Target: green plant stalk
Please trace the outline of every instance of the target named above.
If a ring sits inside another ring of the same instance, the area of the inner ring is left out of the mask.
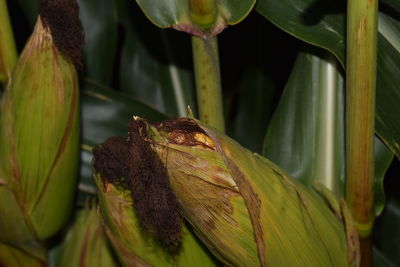
[[[348,0],[347,34],[347,70],[346,93],[346,175],[347,182],[346,189],[346,199],[354,219],[360,237],[361,259],[362,266],[372,266],[371,233],[373,228],[374,218],[373,204],[374,200],[374,163],[373,159],[374,139],[375,99],[377,50],[377,22],[378,0]]]
[[[18,56],[12,29],[11,24],[9,18],[7,7],[6,0],[0,0],[0,82],[5,85],[9,76],[17,61]]]
[[[217,37],[216,36],[205,39],[196,36],[192,36],[192,45],[195,76],[196,83],[197,99],[201,121],[208,125],[217,129],[223,132],[225,131],[223,112],[221,86],[220,72]]]

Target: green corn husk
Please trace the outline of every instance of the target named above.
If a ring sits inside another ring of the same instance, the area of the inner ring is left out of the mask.
[[[77,72],[72,61],[59,51],[54,43],[52,33],[40,15],[33,33],[25,47],[12,75],[9,85],[5,92],[1,103],[0,128],[0,242],[11,245],[38,257],[43,259],[45,254],[40,242],[50,237],[62,227],[68,218],[72,207],[77,175],[77,169],[79,161],[79,98]]]
[[[154,149],[161,158],[168,152],[167,165],[171,186],[181,203],[184,214],[208,246],[226,263],[241,266],[346,266],[354,264],[349,261],[346,228],[317,194],[308,190],[287,175],[270,161],[252,153],[228,137],[195,121],[178,120],[161,124],[159,128],[161,132],[156,131]],[[188,124],[196,125],[199,129],[189,134],[186,139],[194,138],[208,147],[196,147],[183,144],[175,144],[178,137],[188,135],[178,130]]]
[[[85,207],[77,212],[76,219],[73,225],[68,231],[67,235],[61,246],[57,251],[55,256],[56,260],[56,266],[61,267],[79,266],[82,267],[114,267],[119,266],[115,259],[108,242],[106,234],[104,230],[99,212],[93,203],[86,203]]]
[[[270,161],[245,149],[228,137],[191,119],[176,119],[152,125],[136,117],[130,128],[129,139],[141,136],[134,146],[143,147],[143,141],[156,153],[167,169],[170,185],[180,205],[183,214],[193,227],[198,235],[211,251],[226,265],[241,266],[356,266],[358,261],[358,240],[347,210],[332,195],[307,189],[286,174]]]
[[[216,266],[214,260],[188,229],[184,226],[183,233],[183,240],[180,248],[177,254],[172,254],[149,234],[144,231],[139,224],[135,211],[131,192],[128,190],[103,181],[102,177],[97,173],[93,178],[99,190],[98,195],[99,199],[99,203],[103,217],[106,231],[118,257],[124,266],[186,266],[201,267]]]
[[[34,267],[41,267],[46,266],[46,262],[42,260],[35,257],[30,256],[30,255],[23,252],[22,251],[11,246],[8,246],[0,243],[0,266],[5,267],[27,267],[25,266]]]
[[[6,0],[0,0],[0,83],[6,83],[9,76],[16,63],[17,59],[17,52],[14,38],[9,18]]]

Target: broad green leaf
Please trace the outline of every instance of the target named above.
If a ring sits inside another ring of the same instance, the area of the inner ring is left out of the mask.
[[[119,19],[124,31],[119,69],[119,89],[123,92],[129,94],[158,108],[170,116],[174,117],[186,115],[187,107],[189,104],[195,111],[195,105],[191,56],[191,45],[189,37],[173,31],[161,30],[150,23],[144,16],[137,5],[130,1],[118,1],[118,11]]]
[[[314,49],[311,53],[301,52],[299,55],[279,104],[274,114],[265,139],[264,154],[292,175],[301,180],[304,184],[311,185],[314,181],[318,181],[339,195],[343,196],[344,190],[345,169],[344,118],[344,87],[342,73],[339,69],[339,65],[333,57]],[[376,195],[375,206],[377,214],[381,213],[384,203],[383,177],[393,158],[393,154],[376,137],[375,152],[375,175]]]
[[[81,97],[82,104],[81,108],[83,123],[83,144],[91,146],[101,143],[107,138],[114,135],[127,135],[127,125],[134,115],[136,115],[147,119],[151,121],[157,121],[167,118],[162,113],[138,100],[125,94],[119,93],[111,89],[102,86],[90,80],[84,80]]]
[[[387,146],[395,153],[398,159],[400,159],[400,106],[397,104],[400,103],[400,92],[399,88],[400,82],[400,21],[396,20],[389,16],[381,13],[378,18],[380,36],[378,44],[379,45],[378,60],[378,73],[377,86],[376,103],[376,129],[379,135]]]
[[[341,196],[344,189],[344,138],[343,109],[343,80],[335,59],[326,54],[318,55],[321,51],[312,49],[312,53],[302,52],[298,56],[283,94],[269,126],[264,145],[264,154],[293,176],[300,179],[304,184],[311,185],[314,181],[318,181]]]
[[[297,42],[295,46],[290,41],[296,40],[284,33],[266,20],[256,12],[252,12],[243,22],[218,36],[220,51],[221,71],[225,117],[229,121],[226,125],[228,135],[250,150],[261,154],[263,141],[268,124],[276,105],[276,98],[287,79],[287,71],[285,63],[293,61],[297,48]],[[247,42],[237,42],[238,36]],[[287,51],[278,51],[282,47],[286,47]],[[271,38],[278,42],[270,42]]]
[[[390,165],[393,160],[394,155],[387,147],[379,138],[375,138],[374,155],[375,153],[375,195],[374,193],[375,201],[375,212],[377,216],[381,214],[386,203],[385,190],[384,185],[384,181],[385,175]]]
[[[85,73],[85,77],[95,80],[106,85],[110,85],[111,80],[114,69],[114,64],[116,52],[117,38],[117,28],[116,5],[114,0],[77,0],[80,8],[80,17],[84,28],[85,34],[84,59]]]
[[[344,12],[346,9],[346,3],[343,1],[325,1],[303,0],[283,0],[279,1],[259,0],[256,5],[255,9],[272,23],[288,33],[306,42],[326,49],[334,54],[339,60],[343,64],[345,56],[345,42],[343,38],[345,30]]]
[[[400,266],[400,249],[399,245],[400,239],[400,202],[398,198],[392,197],[394,198],[389,199],[385,209],[382,215],[377,221],[375,229],[375,235],[374,237],[376,245],[380,248],[380,251],[393,265],[390,266]],[[398,187],[397,192],[398,194]]]
[[[396,11],[398,15],[400,12],[400,2],[396,0],[382,0],[381,3],[382,8],[388,8],[386,9],[390,12]]]
[[[215,35],[222,31],[226,26],[236,24],[243,20],[252,9],[256,1],[254,0],[191,0],[136,0],[136,1],[148,18],[156,25],[162,28],[171,27],[192,34],[203,36],[210,36]]]
[[[167,118],[165,115],[151,107],[129,96],[125,95],[104,87],[90,80],[84,80],[81,86],[81,102],[82,126],[81,166],[80,175],[81,173],[80,190],[86,192],[91,193],[95,193],[95,189],[91,178],[92,172],[91,162],[92,160],[92,155],[91,151],[94,146],[102,142],[109,137],[119,135],[123,136],[127,134],[127,127],[134,114],[152,121],[159,121]]]
[[[380,217],[376,219],[374,231],[374,243],[376,247],[376,251],[379,256],[375,258],[380,261],[373,266],[388,266],[392,267],[396,266],[400,266],[400,249],[399,245],[400,239],[400,193],[399,195],[400,181],[398,178],[398,174],[400,170],[400,165],[398,161],[394,161],[389,170],[385,182],[385,186],[387,197],[387,202],[384,210]]]
[[[395,267],[395,264],[390,261],[382,252],[375,247],[373,249],[373,266],[378,267]]]
[[[34,26],[37,19],[38,9],[38,1],[36,0],[18,0],[14,2],[16,2],[18,6],[22,11],[31,28],[32,30]],[[14,1],[9,1],[12,2]]]
[[[280,28],[296,37],[309,43],[326,49],[334,54],[339,60],[344,67],[345,59],[345,21],[344,12],[345,8],[344,1],[341,5],[334,1],[328,2],[315,2],[312,0],[299,0],[291,1],[287,0],[277,1],[260,0],[256,7],[257,11]],[[400,159],[400,125],[399,120],[400,106],[395,103],[400,103],[400,94],[398,88],[400,81],[400,66],[396,63],[400,62],[400,22],[381,12],[379,16],[378,59],[378,72],[377,85],[376,128],[378,134],[396,155]]]

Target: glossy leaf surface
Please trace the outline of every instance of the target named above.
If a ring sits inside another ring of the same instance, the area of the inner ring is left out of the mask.
[[[376,266],[400,266],[400,249],[399,245],[400,239],[400,196],[399,192],[400,186],[400,182],[398,178],[398,174],[400,170],[400,166],[399,162],[394,162],[388,171],[388,176],[385,182],[385,187],[387,194],[387,202],[384,210],[381,216],[377,218],[375,225],[374,236],[374,241],[381,258],[385,258],[387,264],[376,264]]]
[[[260,153],[268,124],[276,105],[276,100],[285,85],[290,67],[285,64],[294,61],[298,47],[295,39],[283,32],[267,21],[256,12],[252,12],[242,23],[228,29],[218,37],[220,49],[221,71],[225,117],[227,121],[227,133],[242,145],[255,152]],[[247,42],[237,41],[238,36]]]
[[[343,196],[345,175],[344,147],[344,105],[343,78],[340,70],[336,69],[338,65],[332,57],[322,54],[320,50],[312,50],[312,53],[303,52],[299,55],[279,104],[274,114],[265,139],[264,154],[269,158],[295,177],[300,179],[304,184],[310,185],[315,181],[322,183],[339,195]],[[376,212],[381,213],[384,204],[383,177],[393,158],[393,154],[376,138],[375,162],[376,166],[375,172],[376,196]]]
[[[398,159],[400,159],[400,107],[398,104],[400,101],[400,92],[399,88],[400,80],[400,21],[396,20],[389,16],[381,13],[378,18],[380,37],[378,41],[378,73],[377,84],[376,107],[376,130],[378,134],[389,148],[395,153]]]
[[[93,0],[77,0],[80,8],[80,16],[85,32],[84,60],[85,70],[85,77],[95,80],[105,85],[110,85],[111,80],[114,70],[117,40],[117,27],[116,4],[114,0],[103,1]]]
[[[376,230],[380,235],[376,235],[377,243],[381,250],[392,263],[397,266],[400,264],[400,259],[398,256],[400,252],[400,249],[398,245],[400,241],[400,233],[399,229],[400,221],[400,201],[396,199],[391,199],[388,203],[382,217],[378,222]]]
[[[345,60],[345,22],[344,18],[345,2],[340,5],[333,1],[325,2],[315,2],[311,0],[281,1],[274,1],[260,0],[255,8],[270,21],[285,31],[306,42],[326,49],[332,52],[339,60],[344,67]],[[400,126],[398,114],[400,113],[399,106],[394,103],[400,103],[400,94],[398,88],[398,84],[400,84],[400,66],[394,62],[400,62],[400,21],[381,12],[379,18],[378,55],[377,101],[376,112],[376,129],[379,135],[383,140],[398,157],[400,157]]]
[[[34,26],[37,19],[38,9],[38,1],[32,0],[17,0],[18,7],[20,8],[23,13],[25,17],[25,18],[31,27],[32,30]]]
[[[148,18],[156,25],[161,28],[170,27],[196,35],[205,36],[216,35],[228,25],[236,24],[246,17],[253,7],[256,1],[254,0],[224,0],[220,1],[210,0],[150,0],[136,0]]]
[[[191,49],[190,37],[178,32],[166,30],[160,30],[149,22],[142,13],[137,5],[129,1],[118,1],[118,13],[119,19],[123,28],[123,36],[118,75],[119,87],[122,92],[129,94],[159,108],[160,110],[173,117],[186,115],[187,107],[189,104],[195,111],[194,84],[192,72]]]
[[[334,60],[327,55],[317,55],[322,52],[314,49],[313,53],[301,52],[295,62],[293,70],[268,129],[264,145],[264,154],[296,178],[300,178],[303,183],[310,185],[315,181],[322,182],[326,186],[340,195],[344,189],[344,136],[343,113],[343,80]]]
[[[95,192],[91,177],[92,173],[92,169],[91,165],[92,157],[91,151],[94,146],[102,142],[109,137],[119,135],[123,136],[127,135],[127,125],[134,115],[142,117],[152,121],[158,121],[168,118],[164,114],[136,99],[104,87],[90,80],[85,80],[82,85],[81,97],[82,131],[81,162],[81,178],[80,189],[89,193]]]

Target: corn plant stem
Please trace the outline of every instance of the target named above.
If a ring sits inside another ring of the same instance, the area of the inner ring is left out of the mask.
[[[346,200],[352,213],[360,238],[361,254],[361,266],[372,266],[372,258],[371,235],[374,219],[374,213],[373,209],[374,195],[373,181],[374,177],[374,163],[373,159],[374,139],[375,99],[376,75],[377,43],[377,22],[378,0],[348,0],[347,31],[347,43],[346,118]]]
[[[212,37],[205,39],[196,36],[192,36],[192,46],[197,96],[197,100],[200,116],[200,120],[206,124],[215,128],[223,132],[225,131],[223,112],[221,86],[217,37]]]
[[[0,0],[0,82],[5,86],[7,82],[9,76],[17,61],[18,56],[12,29],[11,24],[9,18],[7,7],[6,0]]]

